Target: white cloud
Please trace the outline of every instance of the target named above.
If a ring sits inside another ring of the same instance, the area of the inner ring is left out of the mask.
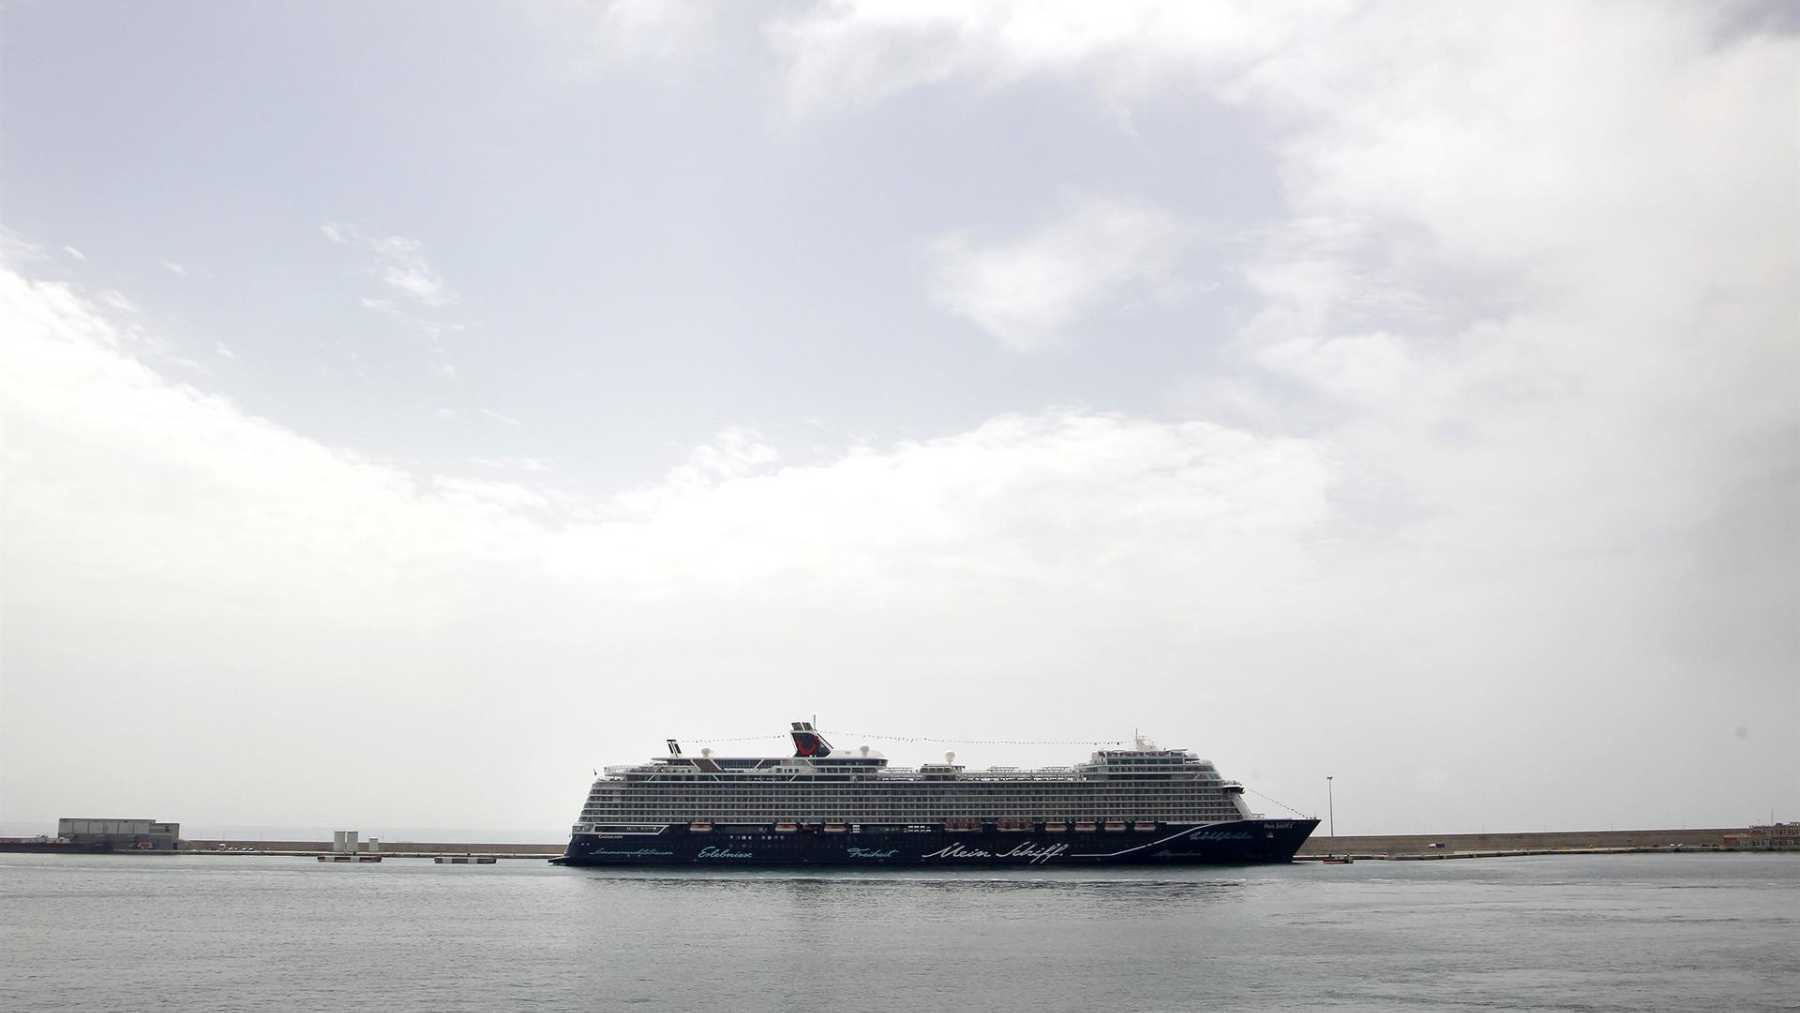
[[[595,39],[617,56],[664,59],[683,56],[708,39],[713,28],[714,6],[697,0],[610,0],[602,5],[595,29]]]
[[[220,356],[235,361],[238,357],[236,353],[223,342],[217,342],[215,346],[215,351]]]
[[[4,225],[0,225],[0,263],[9,266],[23,266],[43,260],[43,248],[20,236]]]
[[[381,259],[380,277],[388,286],[408,295],[426,306],[440,306],[449,299],[441,280],[422,255],[423,245],[417,240],[399,236],[389,236],[368,241],[369,248]]]
[[[116,290],[109,289],[101,292],[99,296],[100,300],[108,306],[121,312],[130,313],[139,313],[139,307],[122,293]]]
[[[73,259],[84,263],[87,259],[86,255],[80,250],[70,245],[64,245],[62,248],[67,255]]]
[[[1360,409],[1385,411],[1397,400],[1416,390],[1422,366],[1413,360],[1404,342],[1389,333],[1342,335],[1319,341],[1297,339],[1271,343],[1258,350],[1257,359],[1266,368],[1298,378],[1328,396],[1355,402]]]
[[[188,272],[187,268],[182,264],[168,260],[162,260],[162,265],[165,269],[179,277],[185,277]]]
[[[1508,776],[1556,781],[1570,768],[1612,786],[1631,776],[1619,757],[1686,751],[1686,797],[1728,780],[1738,797],[1793,790],[1743,766],[1719,779],[1717,750],[1741,715],[1780,710],[1794,735],[1791,576],[1800,566],[1791,517],[1799,515],[1800,262],[1794,90],[1800,38],[1729,8],[1572,3],[1445,10],[1435,5],[1371,4],[1301,13],[1214,5],[922,5],[847,2],[810,7],[775,28],[795,112],[841,109],[942,82],[996,88],[1044,75],[1076,80],[1116,103],[1173,90],[1235,106],[1273,140],[1286,207],[1281,218],[1249,234],[1240,274],[1256,301],[1209,373],[1186,383],[1199,402],[1253,421],[1262,433],[1306,433],[1337,463],[1338,573],[1357,573],[1371,599],[1342,642],[1361,642],[1405,612],[1417,650],[1387,655],[1389,667],[1437,654],[1449,679],[1502,670],[1507,689],[1478,692],[1487,708],[1535,693],[1546,707],[1510,710],[1538,751]],[[1006,301],[960,297],[966,313],[986,304],[990,330],[1042,333],[1038,319],[1009,323]],[[1386,763],[1382,751],[1329,731],[1369,769]],[[1442,631],[1481,616],[1464,634],[1486,657],[1457,652]],[[1640,793],[1632,805],[1677,821],[1691,812]],[[1357,667],[1325,648],[1309,658],[1345,672]],[[1388,680],[1368,675],[1350,682],[1379,694]]]
[[[735,665],[746,678],[709,681],[714,705],[765,707],[769,665],[811,686],[781,696],[829,701],[835,664],[794,654],[825,648],[858,659],[855,683],[928,680],[941,688],[952,673],[916,670],[922,649],[990,657],[1002,672],[1060,655],[1067,665],[1116,623],[1240,629],[1306,566],[1298,541],[1327,519],[1328,462],[1306,441],[1264,440],[1212,426],[1066,413],[1006,417],[943,439],[851,451],[818,467],[781,467],[779,453],[753,431],[731,430],[697,450],[658,485],[623,497],[578,496],[533,482],[418,476],[326,447],[159,374],[126,354],[101,308],[63,287],[0,274],[0,318],[7,331],[0,391],[8,429],[5,590],[18,635],[8,636],[8,763],[31,808],[36,757],[69,733],[127,712],[155,713],[173,743],[135,766],[153,791],[183,780],[195,811],[236,804],[230,777],[193,790],[180,742],[203,742],[207,755],[255,753],[257,778],[290,821],[341,804],[344,788],[382,762],[379,727],[414,742],[522,735],[551,749],[523,797],[483,799],[494,818],[536,822],[520,808],[559,812],[568,804],[554,770],[580,767],[597,735],[624,735],[671,699],[664,675],[639,684],[620,669],[638,651],[668,678]],[[230,727],[152,702],[130,686],[156,686],[154,701],[214,692],[227,679],[237,705]],[[129,667],[134,677],[103,702],[66,706],[77,684],[47,675],[57,664],[78,664],[97,679]],[[407,799],[387,820],[420,819],[468,801],[462,784]],[[539,691],[489,706],[496,649],[510,674],[530,673]],[[354,709],[292,704],[338,685],[358,685]],[[278,755],[349,757],[329,772]],[[98,619],[108,617],[105,642],[73,635]],[[79,656],[51,662],[44,650],[70,644]],[[354,679],[371,664],[384,673],[378,684]],[[1017,651],[988,642],[1010,627]],[[507,462],[533,479],[541,460]],[[911,646],[877,644],[903,627]],[[154,649],[173,636],[186,648]]]
[[[354,226],[335,223],[324,223],[320,232],[333,244],[358,246],[372,255],[372,272],[383,284],[425,307],[439,308],[453,301],[453,296],[441,278],[424,256],[424,244],[419,240],[402,236],[367,236]],[[398,312],[392,302],[364,297],[362,301],[368,308]]]
[[[1186,229],[1164,213],[1144,205],[1114,199],[1087,197],[1075,202],[1060,220],[1017,239],[985,242],[965,231],[939,238],[932,246],[933,274],[932,297],[939,305],[972,321],[1016,352],[1039,350],[1106,303],[1136,291],[1155,293],[1169,285],[1176,258],[1189,237]]]
[[[767,444],[761,434],[752,429],[732,427],[718,433],[712,441],[692,448],[683,463],[671,469],[664,479],[653,487],[631,491],[620,497],[619,503],[628,506],[631,512],[640,514],[653,512],[673,501],[717,486],[722,483],[768,473],[779,465],[782,456],[775,448]]]
[[[0,264],[11,265],[27,265],[44,259],[45,254],[40,247],[20,236],[0,223]]]
[[[1794,417],[1791,381],[1800,367],[1793,320],[1800,318],[1792,68],[1800,58],[1795,36],[1747,32],[1714,9],[1569,4],[1463,12],[1451,20],[1431,6],[1335,4],[1307,12],[1253,6],[841,3],[814,6],[774,27],[798,108],[874,99],[951,79],[999,87],[1037,74],[1080,78],[1126,98],[1174,86],[1238,105],[1272,125],[1290,215],[1251,235],[1241,274],[1258,304],[1218,372],[1194,383],[1212,405],[1230,404],[1275,430],[1323,433],[1389,485],[1380,492],[1399,509],[1437,518],[1438,537],[1499,553],[1562,532],[1574,554],[1597,539],[1643,537],[1702,522],[1710,496],[1775,472]],[[1017,243],[978,244],[961,234],[942,242],[936,299],[1018,348],[1033,348],[1111,295],[1137,263],[1063,223]]]
[[[1782,747],[1800,737],[1793,687],[1799,404],[1792,34],[1746,35],[1699,7],[1412,8],[1382,5],[1342,18],[1149,5],[967,8],[844,3],[801,10],[777,27],[795,110],[842,108],[943,81],[998,88],[1037,75],[1066,75],[1117,101],[1169,87],[1236,104],[1277,142],[1286,210],[1249,238],[1241,276],[1255,302],[1197,388],[1253,425],[1050,411],[1005,416],[935,439],[827,453],[801,468],[751,430],[727,430],[646,488],[611,497],[562,490],[522,465],[483,482],[411,472],[322,446],[136,362],[141,346],[103,298],[0,274],[6,430],[7,776],[23,786],[80,730],[152,714],[174,734],[132,762],[145,787],[219,806],[232,771],[196,787],[194,764],[262,750],[242,793],[334,813],[381,764],[383,743],[454,745],[516,767],[418,789],[417,811],[565,812],[554,771],[634,753],[646,724],[676,729],[698,705],[715,716],[793,707],[886,712],[898,724],[1004,710],[1009,726],[1085,731],[1154,713],[1206,751],[1266,765],[1243,775],[1278,797],[1329,762],[1371,784],[1411,786],[1363,801],[1363,825],[1415,830],[1424,811],[1438,824],[1729,820],[1793,789]],[[1004,339],[1033,348],[1167,276],[1112,266],[1060,293],[1012,299],[1069,266],[1057,240],[1062,224],[1017,237],[949,236],[935,297]],[[223,729],[169,703],[226,692],[245,717]],[[122,754],[66,775],[100,785]],[[281,756],[343,756],[329,771]]]
[[[1247,278],[1268,300],[1248,333],[1260,359],[1327,392],[1355,397],[1404,424],[1394,439],[1456,421],[1527,468],[1526,459],[1594,455],[1561,477],[1575,483],[1595,464],[1648,494],[1633,513],[1675,524],[1692,519],[1692,496],[1725,461],[1699,446],[1732,443],[1784,425],[1784,380],[1800,362],[1793,321],[1800,318],[1794,236],[1800,227],[1793,187],[1792,67],[1800,52],[1795,39],[1751,36],[1720,46],[1704,9],[1560,5],[1440,22],[1435,12],[1381,8],[1345,34],[1320,37],[1259,66],[1241,87],[1243,100],[1277,107],[1295,126],[1284,146],[1285,180],[1301,214],[1336,227],[1346,240],[1297,257],[1287,244],[1265,245]],[[1461,482],[1454,449],[1415,445],[1419,475]],[[1544,38],[1609,41],[1606,45],[1542,46]],[[1431,497],[1468,494],[1433,488]]]
[[[512,427],[519,427],[524,424],[518,419],[489,408],[484,407],[479,409],[480,414],[490,419]]]
[[[678,73],[692,66],[697,57],[714,48],[718,17],[717,5],[696,0],[602,0],[598,3],[557,1],[531,6],[530,15],[539,21],[554,52],[578,75],[625,68],[641,73]]]
[[[765,442],[761,434],[751,429],[731,428],[720,432],[713,442],[695,447],[689,455],[688,462],[673,474],[684,485],[688,475],[706,482],[727,480],[744,477],[780,462],[780,453]]]
[[[458,478],[440,475],[431,478],[431,486],[434,493],[452,507],[467,508],[475,515],[498,517],[505,523],[518,524],[524,518],[536,516],[551,506],[551,499],[543,492],[521,484]]]
[[[470,457],[470,462],[479,466],[499,470],[515,470],[538,473],[546,473],[552,470],[550,464],[543,459],[532,457],[478,457]]]
[[[939,0],[838,0],[810,5],[769,25],[769,40],[783,61],[790,110],[803,114],[876,101],[910,88],[963,80],[985,85],[1005,85],[1035,76],[1077,74],[1093,79],[1115,99],[1146,94],[1173,79],[1202,84],[1216,83],[1264,57],[1304,30],[1330,24],[1352,4],[1341,2],[1294,4],[1132,2],[1093,3],[1063,0],[1025,4]]]

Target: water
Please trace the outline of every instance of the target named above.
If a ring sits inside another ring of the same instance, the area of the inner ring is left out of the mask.
[[[651,874],[563,869],[532,861],[460,868],[407,859],[356,867],[285,858],[0,855],[0,1009],[104,1008],[493,1010],[498,1009],[930,1010],[1533,1009],[1602,1010],[1800,1009],[1800,855],[1658,855],[1553,857],[1211,870],[928,874]]]

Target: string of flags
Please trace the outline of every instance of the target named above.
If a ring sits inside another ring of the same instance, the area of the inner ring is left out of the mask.
[[[1070,745],[1079,746],[1123,746],[1125,740],[1025,739],[960,739],[925,736],[899,736],[838,729],[820,729],[820,734],[839,737],[838,746],[845,746],[850,739],[938,745],[994,745],[1017,746]],[[788,736],[783,733],[743,736],[690,738],[681,740],[702,744],[720,744],[765,741],[786,741]]]
[[[1275,804],[1303,818],[1312,818],[1298,810],[1274,798],[1246,786],[1247,791]]]
[[[946,745],[997,745],[1020,746],[1060,745],[1113,746],[1124,745],[1123,740],[1069,740],[1047,739],[959,739],[924,736],[897,736],[845,730],[827,730],[823,733],[829,735],[835,734],[846,739],[868,739],[884,741]]]

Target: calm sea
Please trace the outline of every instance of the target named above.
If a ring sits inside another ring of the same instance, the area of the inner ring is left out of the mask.
[[[1666,855],[1557,857],[1153,872],[1033,872],[939,876],[896,874],[629,874],[563,869],[531,861],[468,868],[397,859],[361,867],[262,857],[85,857],[0,855],[0,1008],[8,1010],[176,1008],[214,1010],[329,1009],[472,1010],[505,1009],[909,1010],[1556,1009],[1592,1011],[1800,1009],[1800,855]]]

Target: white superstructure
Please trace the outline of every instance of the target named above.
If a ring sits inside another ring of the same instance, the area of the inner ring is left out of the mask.
[[[795,722],[793,734],[800,755],[783,758],[724,758],[684,756],[671,740],[671,754],[642,764],[608,768],[592,785],[574,832],[588,834],[604,828],[654,828],[679,823],[898,826],[976,822],[1055,828],[1062,824],[1114,824],[1209,825],[1258,817],[1245,805],[1242,786],[1222,778],[1212,763],[1182,749],[1161,749],[1140,739],[1135,748],[1097,751],[1086,762],[1070,767],[969,771],[947,754],[945,762],[912,768],[889,767],[885,758],[866,749],[846,755],[833,752],[808,722]]]

